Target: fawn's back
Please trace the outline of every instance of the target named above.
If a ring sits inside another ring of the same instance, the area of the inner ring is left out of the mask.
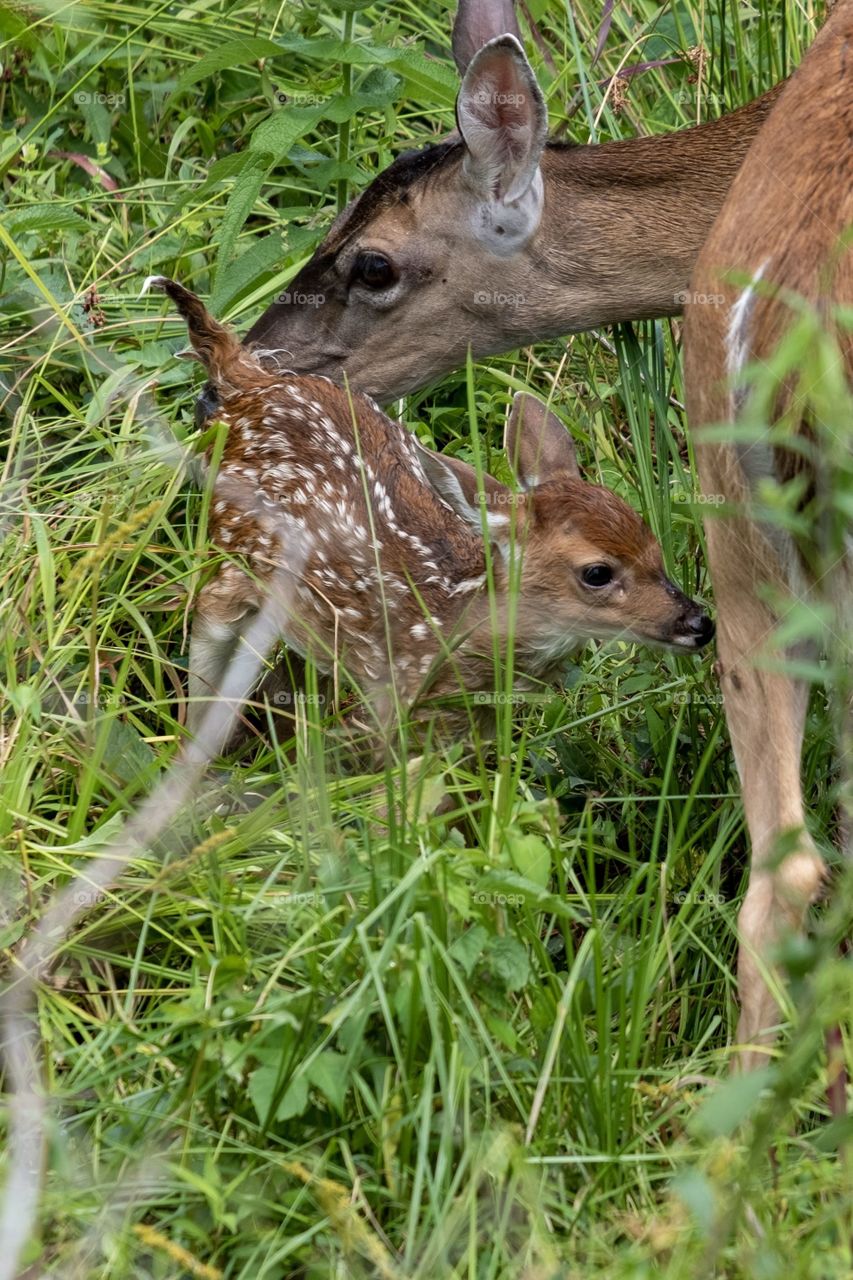
[[[261,387],[225,389],[220,416],[229,431],[215,486],[210,532],[213,542],[248,567],[248,577],[239,563],[226,564],[204,592],[198,608],[222,618],[232,600],[235,607],[260,604],[261,587],[281,562],[282,540],[305,532],[305,557],[295,590],[297,604],[286,624],[283,640],[303,655],[310,653],[323,671],[340,661],[353,678],[373,682],[387,680],[392,662],[397,675],[422,678],[469,595],[481,586],[486,563],[482,537],[439,498],[427,481],[413,437],[362,397],[352,402],[345,391],[323,378],[276,376]]]

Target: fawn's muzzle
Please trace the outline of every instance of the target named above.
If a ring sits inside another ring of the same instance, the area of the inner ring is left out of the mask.
[[[680,617],[674,629],[673,640],[677,645],[695,649],[704,648],[714,637],[716,628],[713,619],[698,606],[694,605]]]
[[[669,615],[671,620],[665,627],[666,637],[662,642],[675,647],[696,650],[703,648],[714,638],[716,630],[715,623],[699,603],[687,596],[667,577],[663,575],[663,584],[667,594],[674,605],[675,616]]]

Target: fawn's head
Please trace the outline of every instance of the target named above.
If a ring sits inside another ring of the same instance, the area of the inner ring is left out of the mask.
[[[635,511],[611,490],[582,480],[571,438],[562,423],[538,400],[521,392],[515,399],[506,432],[506,448],[522,490],[517,494],[491,479],[481,494],[472,469],[431,454],[423,459],[431,481],[452,508],[479,527],[483,520],[501,556],[496,577],[499,592],[511,588],[514,550],[521,554],[520,583],[516,625],[517,643],[543,666],[558,660],[584,639],[621,637],[695,652],[714,636],[714,624],[698,603],[688,598],[666,575],[659,543]]]

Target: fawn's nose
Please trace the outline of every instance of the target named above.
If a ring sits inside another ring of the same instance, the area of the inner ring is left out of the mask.
[[[696,647],[701,648],[708,644],[713,638],[715,634],[715,625],[711,617],[702,611],[696,610],[687,614],[683,620],[684,630],[694,641]]]
[[[196,400],[194,412],[195,424],[198,429],[204,427],[210,417],[215,413],[219,406],[219,398],[213,384],[208,381],[203,388]]]
[[[664,583],[667,592],[676,606],[677,614],[670,633],[669,642],[679,646],[696,650],[706,646],[714,637],[716,629],[713,620],[698,603],[685,594],[673,583],[665,578]]]

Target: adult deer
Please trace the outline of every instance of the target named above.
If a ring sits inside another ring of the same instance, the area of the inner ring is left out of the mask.
[[[713,622],[666,577],[658,543],[636,513],[612,491],[581,480],[568,431],[539,401],[518,396],[508,424],[507,446],[523,488],[517,493],[485,476],[483,498],[486,527],[495,550],[490,593],[476,471],[421,448],[402,424],[390,421],[366,397],[351,397],[327,379],[268,372],[229,331],[211,318],[195,295],[165,277],[145,282],[166,292],[188,323],[190,341],[215,384],[229,431],[215,485],[209,535],[228,557],[202,589],[195,609],[190,656],[190,727],[195,729],[204,700],[215,692],[244,629],[263,602],[272,575],[287,571],[294,538],[302,549],[293,606],[280,622],[284,642],[329,674],[340,667],[365,695],[382,729],[398,706],[410,707],[423,696],[494,689],[495,642],[505,654],[510,643],[519,683],[551,679],[570,653],[590,638],[618,635],[695,652],[713,637]]]
[[[737,510],[737,516],[707,519],[708,554],[719,615],[719,670],[752,846],[753,869],[739,921],[740,1042],[754,1046],[743,1055],[746,1066],[763,1061],[768,1029],[778,1020],[778,1005],[760,972],[784,928],[802,926],[806,910],[820,889],[825,867],[806,829],[799,761],[809,689],[806,681],[762,667],[761,655],[778,622],[778,612],[767,603],[767,585],[783,597],[829,600],[846,623],[837,628],[846,648],[840,659],[850,665],[850,608],[853,603],[853,545],[827,521],[830,483],[819,452],[833,424],[815,420],[813,407],[796,399],[811,393],[785,376],[774,386],[771,362],[795,315],[789,296],[803,298],[836,335],[848,382],[853,386],[853,335],[836,326],[835,309],[853,300],[853,0],[842,0],[783,93],[740,170],[698,260],[690,288],[695,298],[721,294],[725,305],[687,304],[684,337],[688,419],[697,439],[697,459],[703,491]],[[702,426],[737,421],[750,399],[744,369],[758,361],[772,380],[768,436],[748,444],[702,440]],[[805,487],[798,514],[806,532],[797,539],[778,525],[764,526],[747,513],[757,485],[771,477],[781,485],[798,474]],[[769,429],[784,418],[790,423],[791,446],[771,442]],[[794,845],[780,861],[784,833]]]
[[[340,215],[310,261],[246,335],[247,345],[277,353],[287,369],[325,374],[387,402],[465,363],[469,348],[475,358],[605,323],[680,314],[693,265],[737,170],[778,95],[778,87],[735,112],[703,126],[631,141],[584,146],[547,141],[547,108],[522,46],[511,0],[460,0],[453,36],[453,53],[463,77],[457,103],[458,135],[397,159]]]

